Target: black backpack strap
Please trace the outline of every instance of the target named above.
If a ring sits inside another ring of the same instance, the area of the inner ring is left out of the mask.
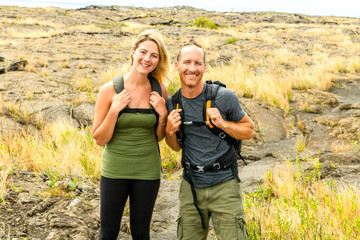
[[[162,91],[161,86],[158,80],[155,78],[151,76],[148,76],[148,77],[150,81],[152,91],[154,91],[158,92],[161,97],[162,95]]]
[[[148,74],[148,78],[150,82],[152,92],[153,91],[159,92],[158,93],[162,98],[162,91],[161,86],[158,80],[155,78],[149,75]],[[158,125],[158,121],[159,117],[158,113],[154,110],[156,109],[152,109],[154,114],[156,115],[157,123],[156,121],[156,126]]]
[[[203,114],[205,122],[209,130],[215,135],[216,135],[225,140],[232,143],[236,141],[236,140],[229,135],[224,131],[222,129],[218,128],[212,124],[207,114],[207,109],[215,107],[215,101],[218,91],[220,87],[226,87],[226,85],[218,81],[212,82],[211,80],[207,80],[206,82],[205,97],[205,101],[203,110]]]
[[[124,81],[123,76],[120,76],[113,78],[113,82],[114,88],[116,92],[116,94],[119,94],[124,88]]]
[[[139,109],[129,108],[127,107],[125,108],[119,112],[118,117],[119,118],[122,113],[138,113],[155,114],[157,120],[156,125],[157,127],[159,115],[158,114],[153,108],[149,109]],[[116,92],[116,94],[118,94],[122,91],[124,90],[124,78],[123,76],[113,77],[113,85]],[[162,93],[161,86],[157,79],[151,76],[147,76],[150,82],[152,91],[154,91],[158,92],[161,97]],[[155,128],[155,134],[157,140],[156,130],[156,126]],[[160,153],[159,143],[158,145],[158,150]]]
[[[158,122],[158,116],[157,112],[153,109],[137,109],[125,108],[119,113],[118,118],[120,117],[121,113],[154,113],[156,116]],[[123,76],[113,77],[113,83],[116,94],[118,94],[122,91],[124,90],[124,78]],[[161,86],[157,79],[151,76],[148,76],[151,86],[152,91],[154,91],[158,92],[161,97],[162,95],[162,91]]]
[[[162,91],[161,86],[158,80],[155,78],[149,75],[148,74],[148,78],[150,82],[151,88],[152,91],[156,91],[162,98]],[[148,110],[151,110],[151,113],[154,113],[156,117],[156,126],[158,126],[159,118],[159,116],[157,112],[153,108]],[[157,127],[155,127],[155,136],[157,140],[158,140],[156,132]],[[160,153],[160,149],[159,144],[157,144],[158,148],[158,152]]]
[[[199,214],[201,219],[202,227],[205,231],[204,217],[198,205],[198,201],[196,192],[194,184],[192,180],[192,175],[193,171],[205,172],[212,171],[216,171],[224,169],[231,169],[233,175],[236,180],[240,183],[240,179],[236,171],[237,163],[235,146],[233,143],[235,139],[231,137],[219,128],[211,124],[211,121],[208,116],[206,110],[211,107],[215,107],[215,99],[218,91],[220,87],[227,87],[219,81],[211,82],[213,81],[206,81],[205,88],[205,101],[203,109],[203,119],[207,127],[213,134],[217,135],[225,140],[227,140],[230,146],[229,150],[222,156],[217,160],[215,164],[204,166],[195,166],[190,163],[185,161],[184,152],[183,152],[181,161],[182,165],[187,171],[193,197],[193,201],[196,208]],[[181,108],[181,88],[173,95],[172,100],[173,108]],[[179,131],[176,132],[179,144],[181,145],[184,139],[184,135],[181,123]],[[228,141],[229,138],[232,141]],[[180,113],[184,114],[183,111]],[[182,120],[184,119],[182,116]]]
[[[148,78],[150,82],[152,91],[156,91],[162,98],[162,91],[161,86],[158,80],[155,78],[149,75],[148,74]],[[156,126],[158,125],[158,121],[159,117],[158,113],[153,109],[152,109],[154,114],[155,114],[157,119]]]
[[[124,90],[124,80],[123,76],[117,76],[119,77],[114,77],[113,80],[113,84],[116,94],[118,94]],[[119,112],[118,117],[119,118],[121,114],[124,110],[123,108],[123,110]]]
[[[243,160],[244,164],[247,165],[246,161],[245,160],[241,155],[241,147],[242,141],[234,138],[221,129],[211,124],[211,121],[208,116],[206,112],[207,108],[211,108],[215,107],[215,101],[217,93],[220,87],[226,87],[226,85],[220,81],[216,81],[212,82],[211,80],[207,80],[206,83],[206,89],[205,98],[206,96],[204,107],[203,114],[205,122],[209,130],[215,135],[216,135],[230,143],[234,147],[235,151],[235,155]]]
[[[124,89],[124,80],[123,76],[119,76],[114,78],[113,79],[113,84],[117,95],[118,94]],[[162,91],[161,86],[158,80],[155,78],[151,76],[148,76],[148,78],[150,82],[152,91],[154,91],[158,92],[161,97],[162,95]]]
[[[139,113],[152,114],[156,112],[154,109],[150,109],[149,107],[149,109],[137,108],[125,108],[120,112],[125,113]]]
[[[173,109],[182,109],[181,92],[181,87],[171,98],[172,106],[173,104]],[[176,132],[177,140],[180,146],[181,147],[182,147],[184,139],[183,129],[182,124],[179,127],[178,131]],[[180,114],[182,121],[184,120],[183,111],[181,111]]]
[[[208,116],[207,111],[208,108],[210,108],[214,107],[215,103],[215,99],[220,85],[212,84],[211,80],[209,80],[205,82],[208,83],[204,86],[206,87],[205,92],[205,101],[203,111],[203,118],[205,123],[209,129],[209,130],[213,132],[213,129],[216,128],[214,125],[212,125],[211,121]],[[217,135],[219,134],[214,134]]]
[[[202,213],[199,207],[198,208],[198,203],[197,196],[194,184],[192,180],[192,171],[194,170],[190,169],[189,169],[188,173],[189,181],[190,181],[189,184],[190,184],[193,197],[193,202],[200,216],[201,221],[202,225],[202,227],[205,231],[206,230],[204,218]]]

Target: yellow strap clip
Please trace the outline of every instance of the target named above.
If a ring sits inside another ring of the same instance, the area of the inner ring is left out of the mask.
[[[177,109],[179,109],[179,103],[177,103],[176,108]],[[178,131],[180,131],[179,127],[177,130]]]
[[[207,110],[206,113],[206,123],[210,128],[214,128],[214,127],[210,122],[209,115],[208,117]],[[211,100],[207,100],[206,106],[206,110],[209,108],[210,108],[211,104]]]

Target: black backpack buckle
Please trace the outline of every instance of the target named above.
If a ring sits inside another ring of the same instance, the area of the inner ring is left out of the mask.
[[[216,163],[212,165],[214,166],[213,167],[217,169],[218,170],[220,170],[221,166],[220,167],[220,163]]]
[[[199,172],[205,172],[204,167],[206,166],[196,166],[197,169],[194,171]]]
[[[218,136],[223,139],[227,136],[226,135],[224,132],[220,132]]]

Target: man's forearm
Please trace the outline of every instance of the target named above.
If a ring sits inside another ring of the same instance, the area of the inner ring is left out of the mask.
[[[254,125],[250,118],[247,116],[245,116],[244,119],[238,122],[224,121],[224,123],[222,129],[224,131],[232,137],[236,139],[240,139],[245,140],[250,139],[253,137],[254,133]]]
[[[179,144],[177,140],[176,134],[168,135],[170,134],[166,133],[165,140],[169,147],[175,151],[177,151],[177,152],[181,150],[181,146]]]

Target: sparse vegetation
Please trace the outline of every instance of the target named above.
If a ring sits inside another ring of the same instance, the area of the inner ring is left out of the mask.
[[[360,148],[360,144],[358,140],[349,140],[347,141],[341,141],[341,143],[333,145],[333,151],[336,153],[343,152],[341,151],[348,150],[358,150]]]
[[[81,129],[77,129],[64,122],[60,121],[53,124],[47,125],[43,128],[39,134],[32,134],[24,132],[11,132],[1,135],[0,143],[1,173],[1,178],[6,180],[7,176],[12,169],[20,169],[37,172],[45,172],[52,173],[55,182],[55,174],[79,175],[97,179],[100,175],[100,164],[102,148],[96,145],[93,139],[89,128]],[[3,191],[0,196],[1,198],[4,193]]]
[[[165,173],[170,175],[173,172],[180,169],[181,165],[181,150],[180,152],[176,152],[174,151],[169,147],[167,145],[164,140],[159,144],[160,148],[160,151],[162,159],[162,166]]]
[[[232,44],[237,43],[235,42],[239,39],[235,37],[231,38],[230,38],[225,41],[225,44]]]
[[[276,22],[272,23],[256,20],[229,27],[215,25],[221,22],[220,18],[200,17],[191,22],[171,14],[174,26],[161,25],[157,27],[152,14],[146,14],[133,7],[122,17],[120,11],[105,22],[93,15],[89,21],[77,22],[73,11],[35,9],[37,17],[8,17],[0,17],[0,35],[1,63],[6,69],[13,61],[27,60],[28,64],[19,72],[4,72],[1,90],[0,117],[7,117],[16,123],[15,128],[5,129],[5,123],[0,123],[0,199],[5,196],[9,188],[15,189],[7,180],[12,173],[19,170],[47,173],[49,177],[49,195],[67,196],[67,192],[58,185],[60,175],[77,176],[99,180],[102,148],[96,145],[91,135],[90,127],[78,128],[60,121],[47,125],[41,115],[34,114],[22,105],[24,101],[40,100],[48,103],[56,98],[73,106],[86,102],[95,103],[96,95],[102,85],[117,76],[125,74],[130,68],[129,56],[131,43],[137,32],[154,27],[162,33],[172,61],[175,59],[179,46],[192,37],[204,47],[207,61],[215,64],[208,64],[204,79],[221,80],[240,97],[250,98],[270,104],[285,111],[285,115],[294,115],[297,110],[308,115],[312,99],[298,100],[294,94],[311,89],[327,90],[331,87],[339,87],[338,78],[343,75],[350,79],[358,79],[360,71],[359,35],[346,33],[358,28],[358,23],[354,24],[350,18],[338,18],[303,16],[307,23],[288,24]],[[313,162],[313,168],[305,170],[301,169],[300,159],[285,166],[279,166],[280,172],[269,172],[259,191],[245,194],[245,205],[251,239],[359,239],[360,233],[359,190],[354,188],[341,188],[334,182],[324,182],[320,173],[319,158],[301,160]],[[163,172],[171,179],[171,173],[180,168],[181,154],[173,151],[162,141],[160,145]],[[333,144],[329,150],[338,153],[342,151],[359,149],[359,135],[353,139],[344,139],[338,144]],[[169,79],[165,81],[170,96],[181,86],[177,72],[172,70]],[[291,147],[301,155],[307,152],[307,135],[298,135]],[[288,132],[306,132],[311,126],[297,115]],[[269,130],[271,126],[256,125],[256,134],[261,140]],[[280,13],[254,13],[255,16],[276,18],[278,14],[291,17],[295,15]],[[21,84],[35,79],[40,83],[33,88]],[[298,101],[299,109],[290,109],[291,101]],[[45,17],[41,14],[57,14],[56,18]],[[335,21],[339,23],[336,27],[326,23]],[[195,14],[197,10],[190,8],[191,14]],[[227,64],[216,64],[224,59]],[[35,126],[36,131],[32,132],[30,125]],[[152,19],[147,24],[145,19]],[[335,169],[335,163],[330,166]]]
[[[303,152],[305,151],[307,142],[306,143],[306,138],[302,135],[301,135],[297,137],[296,148],[296,150],[298,153]]]
[[[357,239],[360,235],[360,193],[359,189],[338,186],[336,182],[323,182],[319,171],[320,165],[318,159],[307,159],[313,162],[313,167],[311,171],[306,171],[301,169],[298,158],[296,170],[291,162],[284,166],[279,166],[279,172],[268,172],[264,184],[260,187],[258,192],[245,195],[245,209],[248,219],[248,223],[250,239],[349,239]]]
[[[199,17],[197,18],[196,18],[193,24],[195,26],[203,28],[207,28],[215,30],[219,27],[212,21],[212,20],[205,17]]]

